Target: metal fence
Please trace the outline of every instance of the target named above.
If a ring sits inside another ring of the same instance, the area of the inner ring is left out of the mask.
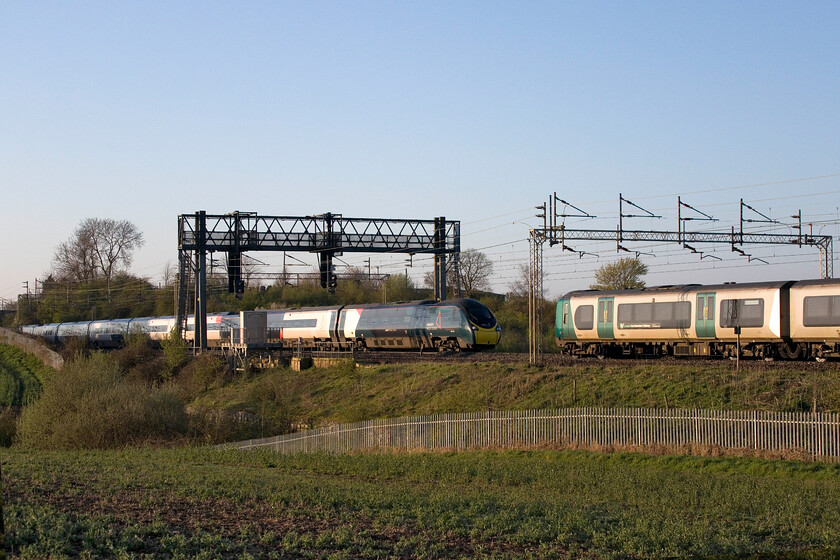
[[[275,437],[238,442],[222,446],[243,449],[265,448],[282,453],[318,452],[347,453],[368,450],[456,450],[502,448],[531,448],[543,446],[624,446],[681,448],[694,446],[782,454],[790,452],[796,456],[831,461],[840,461],[840,413],[819,413],[747,411],[574,408],[566,409],[443,414],[367,421],[308,430]]]

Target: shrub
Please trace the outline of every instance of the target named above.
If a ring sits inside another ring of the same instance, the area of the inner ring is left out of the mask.
[[[188,428],[184,406],[171,387],[154,388],[143,382],[125,379],[117,362],[109,355],[95,353],[86,358],[80,357],[66,364],[60,375],[52,376],[45,385],[40,399],[25,409],[18,424],[17,442],[24,447],[55,449],[111,448],[147,442],[156,442],[183,437]]]
[[[169,332],[169,337],[161,341],[161,345],[168,368],[168,375],[172,376],[188,363],[190,358],[190,351],[188,343],[181,338],[176,328],[174,328]]]
[[[90,355],[91,351],[86,339],[81,337],[71,337],[64,340],[59,352],[66,362],[67,361],[75,359],[78,357],[85,357]]]
[[[142,344],[132,344],[113,352],[112,356],[119,366],[127,380],[135,380],[150,384],[154,384],[169,378],[170,374],[165,358],[159,349],[155,349],[148,343]]]
[[[127,348],[143,347],[147,347],[151,345],[151,342],[148,335],[142,331],[141,327],[134,327],[129,331],[125,337],[125,342],[124,346]]]
[[[209,389],[224,386],[231,378],[230,370],[225,362],[217,356],[209,354],[201,354],[182,368],[175,381],[185,398],[199,395]]]

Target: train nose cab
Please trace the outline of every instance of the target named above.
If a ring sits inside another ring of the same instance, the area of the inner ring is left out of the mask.
[[[494,347],[499,343],[501,334],[501,328],[496,318],[486,306],[475,300],[465,299],[464,305],[474,336],[474,342],[477,348],[490,348]]]

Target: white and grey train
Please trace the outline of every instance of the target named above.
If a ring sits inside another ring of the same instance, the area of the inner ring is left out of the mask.
[[[331,349],[430,349],[481,350],[494,348],[500,340],[501,328],[491,311],[479,301],[465,298],[441,301],[424,301],[303,308],[265,311],[262,342],[279,346]],[[104,349],[120,347],[130,333],[140,333],[157,342],[169,337],[176,323],[175,317],[167,316],[30,325],[21,327],[21,332],[42,338],[52,343],[63,343],[72,338],[82,338],[93,346]],[[233,312],[207,314],[207,330],[208,346],[217,347],[237,338],[240,332],[240,314]],[[194,316],[188,316],[185,338],[190,341],[195,340]]]
[[[740,347],[741,356],[767,358],[823,360],[828,357],[840,357],[840,279],[798,281],[665,286],[631,290],[602,291],[588,290],[570,292],[559,299],[556,309],[555,341],[562,351],[574,355],[593,355],[601,357],[656,355],[735,357]]]

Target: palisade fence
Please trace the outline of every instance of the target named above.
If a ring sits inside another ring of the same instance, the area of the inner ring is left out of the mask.
[[[283,453],[346,453],[377,450],[411,451],[528,448],[547,446],[630,446],[647,447],[664,446],[670,448],[706,446],[728,450],[744,450],[765,453],[791,453],[797,457],[809,457],[817,460],[840,461],[840,413],[823,413],[621,408],[573,408],[563,409],[441,414],[366,421],[307,430],[275,437],[224,444],[221,448],[268,449]]]

